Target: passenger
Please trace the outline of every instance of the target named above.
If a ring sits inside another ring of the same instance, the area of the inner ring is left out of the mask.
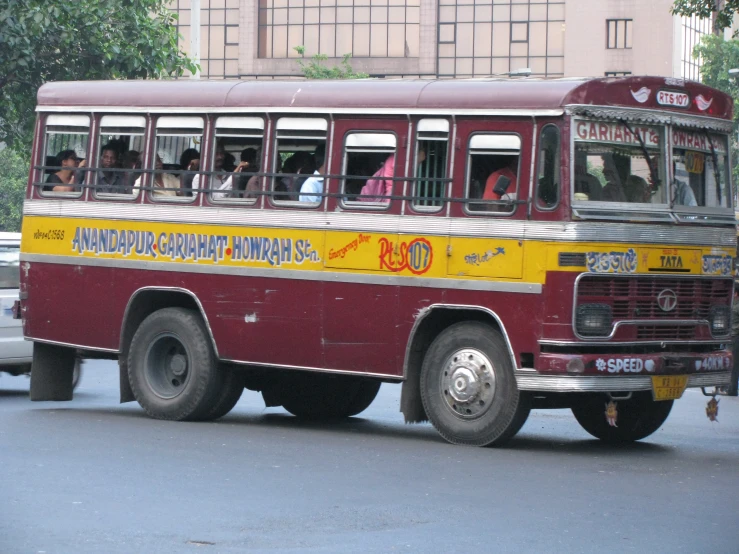
[[[75,186],[75,171],[82,159],[77,156],[75,150],[64,150],[57,155],[54,164],[62,169],[50,174],[46,180],[47,185],[42,188],[43,192],[74,192],[78,189]]]
[[[490,174],[486,181],[485,187],[482,198],[484,200],[498,200],[502,199],[511,200],[515,200],[517,189],[517,179],[516,172],[518,164],[518,156],[507,156],[506,165]],[[504,192],[496,192],[496,186],[501,177],[508,178],[509,182]],[[508,209],[502,206],[493,206],[496,208],[501,208],[508,212]]]
[[[635,175],[630,175],[626,180],[624,187],[624,191],[628,202],[635,203],[648,203],[650,200],[649,187],[646,180],[639,176]]]
[[[314,173],[315,168],[312,154],[305,151],[298,151],[288,158],[284,163],[281,172],[286,174],[275,186],[275,192],[286,193],[281,195],[275,195],[275,199],[280,200],[296,200],[300,191],[302,185],[308,177],[303,175]]]
[[[234,172],[236,167],[235,157],[230,153],[225,153],[224,158],[223,166],[223,170],[229,172]]]
[[[323,193],[324,181],[323,175],[325,171],[325,144],[319,144],[314,151],[314,163],[317,168],[313,173],[313,176],[309,178],[301,185],[299,199],[302,202],[320,202],[322,198],[321,194]]]
[[[158,154],[156,158],[154,178],[153,179],[152,194],[155,196],[177,196],[177,192],[180,186],[180,180],[171,174],[162,172],[163,164],[160,156]],[[135,181],[134,188],[140,188],[143,175]]]
[[[259,191],[259,176],[251,174],[259,170],[257,163],[258,157],[258,151],[253,148],[246,148],[241,153],[241,161],[234,172],[245,175],[231,175],[222,183],[214,188],[213,197],[214,200],[222,200],[231,197],[241,197],[244,190],[244,197],[256,197],[253,193]],[[236,178],[236,190],[234,190],[234,178]],[[243,189],[240,188],[243,182]]]
[[[226,153],[222,145],[217,145],[214,159],[213,172],[217,173],[211,176],[211,188],[215,190],[219,188],[218,186],[223,184],[229,179],[230,175],[223,173]],[[200,184],[202,175],[198,174],[194,176],[192,183],[192,190],[197,190],[201,188]]]
[[[104,170],[96,172],[95,182],[96,192],[102,193],[125,194],[132,192],[127,189],[124,176],[121,172],[115,171],[107,171],[105,170],[119,169],[118,158],[118,150],[113,146],[108,144],[102,147],[100,161],[100,167]]]
[[[602,201],[611,202],[618,202],[625,203],[627,200],[619,174],[613,169],[609,168],[605,168],[603,172],[607,182],[603,189]]]
[[[393,190],[393,181],[394,173],[395,155],[391,154],[385,161],[382,166],[362,188],[360,194],[360,201],[371,201],[389,203],[390,199],[385,197],[392,196]],[[425,150],[421,149],[418,154],[418,162],[419,166],[426,158]]]
[[[674,181],[675,185],[675,198],[674,205],[691,206],[698,206],[697,201],[694,193],[688,182],[689,177],[686,170],[677,168],[675,171],[675,177]]]
[[[180,157],[180,169],[184,171],[196,171],[199,169],[200,161],[200,152],[194,148],[189,148],[184,151]],[[180,194],[183,196],[192,196],[193,192],[193,182],[195,174],[181,174],[180,180],[181,182],[181,190]]]

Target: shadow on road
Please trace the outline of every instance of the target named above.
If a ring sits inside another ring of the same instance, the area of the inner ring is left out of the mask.
[[[207,422],[174,422],[151,419],[134,404],[124,408],[86,408],[64,403],[53,407],[37,407],[33,411],[39,413],[51,412],[82,417],[92,416],[101,417],[123,418],[138,422],[149,421],[153,424],[171,425],[186,432],[199,431],[232,431],[242,428],[246,431],[250,427],[263,432],[297,432],[328,433],[334,435],[350,435],[381,439],[385,438],[422,441],[432,444],[447,446],[446,442],[439,436],[430,424],[407,424],[355,417],[342,420],[322,421],[304,420],[285,413],[254,413],[234,412],[217,421]],[[675,448],[647,442],[639,442],[616,445],[610,445],[595,439],[563,439],[561,435],[540,435],[523,432],[502,447],[489,449],[490,451],[539,452],[566,454],[655,454],[659,455],[672,453]],[[452,448],[460,448],[459,446],[447,445]]]

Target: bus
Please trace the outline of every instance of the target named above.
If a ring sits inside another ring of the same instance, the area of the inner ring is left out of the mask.
[[[407,423],[428,421],[451,444],[502,445],[519,431],[533,408],[568,408],[587,433],[607,442],[637,441],[657,431],[687,387],[706,392],[727,385],[733,362],[731,347],[732,275],[737,242],[730,168],[731,97],[699,83],[657,76],[588,79],[273,81],[140,81],[47,83],[39,91],[32,165],[24,207],[19,316],[27,339],[34,342],[30,400],[70,400],[74,353],[119,361],[121,402],[136,400],[150,417],[169,420],[214,420],[231,411],[245,388],[261,392],[266,406],[281,406],[297,417],[332,419],[356,416],[371,404],[382,382],[401,385],[400,408]]]

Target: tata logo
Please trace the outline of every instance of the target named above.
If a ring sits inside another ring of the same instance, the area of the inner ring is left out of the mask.
[[[675,292],[669,289],[665,289],[659,293],[657,299],[657,303],[660,309],[665,312],[670,312],[674,310],[677,304],[677,296]]]
[[[670,268],[672,269],[683,268],[683,261],[681,256],[673,255],[666,256],[660,256],[661,268]]]

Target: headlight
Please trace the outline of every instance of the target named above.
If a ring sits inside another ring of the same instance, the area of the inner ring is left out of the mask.
[[[584,304],[577,307],[576,316],[576,328],[579,335],[590,337],[606,337],[611,333],[612,325],[612,309],[609,305],[603,304]]]
[[[711,309],[709,319],[710,321],[712,334],[716,336],[725,336],[729,334],[731,330],[731,309],[727,306],[715,306]]]

